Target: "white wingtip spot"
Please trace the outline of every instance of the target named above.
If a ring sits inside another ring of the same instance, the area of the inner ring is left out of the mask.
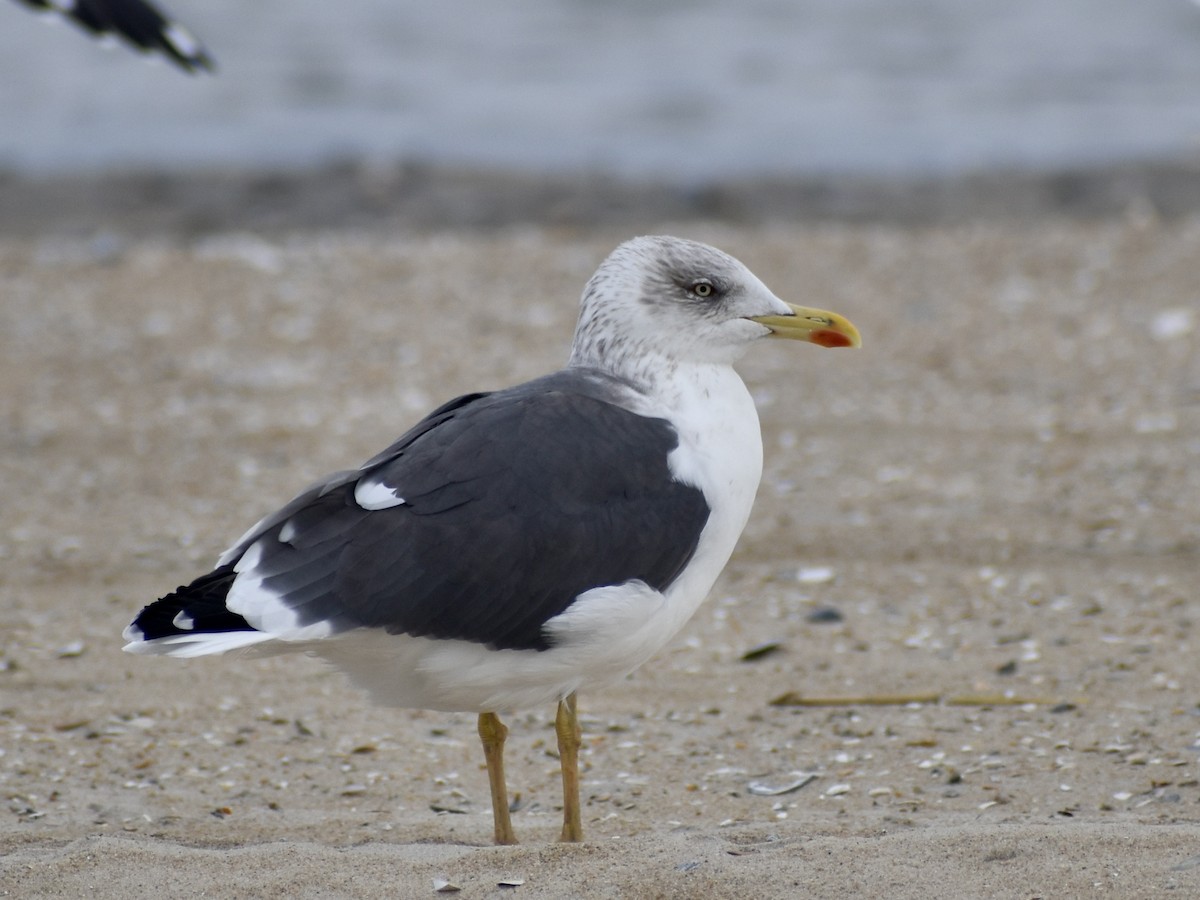
[[[190,631],[194,628],[194,619],[184,611],[181,610],[172,620],[172,625],[178,629]]]
[[[386,485],[379,481],[371,479],[364,479],[356,484],[354,496],[359,506],[368,511],[375,511],[404,505],[406,501],[396,493],[396,489]]]
[[[203,52],[202,45],[193,35],[184,28],[176,23],[171,23],[163,32],[163,36],[170,45],[182,56],[190,60],[199,57]]]

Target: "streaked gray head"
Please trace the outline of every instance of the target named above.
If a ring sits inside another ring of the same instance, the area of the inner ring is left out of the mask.
[[[790,310],[752,272],[732,256],[705,244],[669,236],[642,236],[623,243],[603,262],[585,287],[569,365],[593,366],[628,376],[643,368],[636,360],[654,358],[656,363],[731,363],[743,354],[750,344],[769,335],[769,329],[747,318],[753,316],[790,315]]]

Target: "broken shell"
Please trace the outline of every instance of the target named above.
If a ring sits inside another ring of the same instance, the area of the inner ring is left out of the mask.
[[[794,792],[804,787],[818,777],[815,773],[793,772],[796,777],[793,781],[780,785],[771,785],[761,782],[752,782],[747,785],[747,790],[752,794],[760,796],[775,796]]]

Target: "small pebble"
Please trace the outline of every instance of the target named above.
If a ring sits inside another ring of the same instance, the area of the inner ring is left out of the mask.
[[[76,640],[57,648],[56,653],[57,658],[69,658],[78,657],[82,655],[86,649],[83,640]]]
[[[1196,314],[1194,310],[1189,308],[1174,308],[1161,311],[1151,320],[1150,331],[1155,339],[1161,341],[1173,340],[1187,335],[1194,329],[1196,322]]]
[[[806,584],[820,584],[832,582],[835,576],[834,570],[830,567],[820,566],[802,567],[796,572],[796,579],[799,583]]]
[[[821,624],[837,623],[843,621],[844,617],[838,609],[831,607],[818,607],[807,614],[805,618],[808,623]]]
[[[749,649],[742,654],[740,660],[746,662],[760,660],[780,650],[782,646],[781,642],[773,641],[769,641],[757,645]]]

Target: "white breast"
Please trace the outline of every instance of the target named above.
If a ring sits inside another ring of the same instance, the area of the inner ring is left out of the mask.
[[[734,370],[727,366],[699,366],[678,371],[675,381],[679,389],[677,405],[671,416],[679,433],[680,443],[668,460],[675,478],[702,489],[711,512],[691,564],[666,593],[675,632],[693,615],[724,568],[748,520],[762,474],[762,441],[757,411],[744,383]]]

